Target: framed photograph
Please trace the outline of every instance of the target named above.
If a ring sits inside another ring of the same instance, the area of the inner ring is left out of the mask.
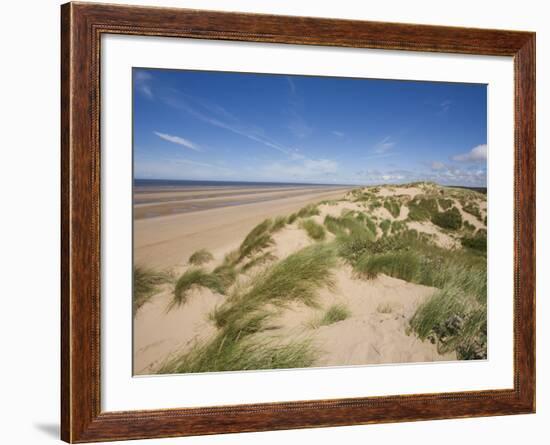
[[[62,8],[62,278],[62,439],[70,443],[530,413],[535,411],[535,33],[523,32],[67,2]]]

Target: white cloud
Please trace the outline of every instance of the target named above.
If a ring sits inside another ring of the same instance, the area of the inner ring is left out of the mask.
[[[224,109],[211,103],[207,103],[201,99],[186,96],[186,100],[179,100],[172,97],[162,99],[168,105],[183,110],[198,119],[210,125],[221,128],[249,139],[288,155],[291,150],[282,146],[264,135],[263,129],[241,124],[238,119]],[[190,101],[194,102],[195,106],[190,105]]]
[[[372,151],[379,154],[387,152],[389,150],[395,146],[395,142],[391,141],[391,137],[387,136],[379,142],[374,146]]]
[[[264,178],[282,180],[292,179],[303,180],[324,180],[328,176],[335,174],[338,170],[338,162],[327,159],[319,159],[317,160],[304,158],[297,162],[273,162],[266,165],[259,172]]]
[[[134,77],[135,85],[140,92],[151,100],[154,97],[151,89],[150,82],[154,77],[148,72],[144,71],[136,71]]]
[[[291,132],[298,138],[302,139],[308,137],[312,133],[313,129],[305,120],[302,116],[295,111],[291,111],[290,114],[291,118],[288,127]]]
[[[367,156],[363,157],[364,160],[368,160],[375,159],[390,157],[399,154],[398,152],[392,152],[388,153],[381,153]]]
[[[475,170],[465,169],[449,168],[445,167],[439,170],[426,171],[402,170],[386,170],[388,171],[370,170],[359,171],[354,174],[363,182],[371,184],[390,183],[397,183],[423,181],[430,181],[445,185],[451,185],[486,186],[486,171],[482,169],[473,169]]]
[[[213,164],[206,163],[200,162],[184,159],[177,159],[175,160],[167,160],[168,162],[172,162],[176,164],[182,164],[180,163],[186,164],[199,166],[213,168],[221,168]]]
[[[332,130],[332,134],[339,137],[343,137],[346,135],[342,132],[338,131],[334,130],[333,132]]]
[[[296,87],[294,82],[291,76],[286,76],[286,78],[288,82],[291,93],[291,94],[295,94],[296,92]]]
[[[160,138],[169,142],[186,147],[195,151],[202,151],[200,146],[188,140],[181,137],[168,134],[155,131],[154,134]]]
[[[452,160],[462,162],[482,162],[486,161],[487,157],[487,144],[482,144],[473,148],[469,152],[457,155],[452,157]]]
[[[450,109],[453,102],[450,100],[444,100],[444,101],[440,103],[441,113],[447,113]]]
[[[446,168],[445,164],[441,162],[437,161],[433,161],[431,164],[431,169],[434,170],[442,170]]]

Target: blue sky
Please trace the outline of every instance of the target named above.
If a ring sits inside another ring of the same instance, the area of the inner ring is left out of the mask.
[[[427,82],[189,71],[133,68],[134,110],[134,178],[358,184],[398,183],[426,180],[453,185],[486,186],[487,126],[487,94],[485,85]]]

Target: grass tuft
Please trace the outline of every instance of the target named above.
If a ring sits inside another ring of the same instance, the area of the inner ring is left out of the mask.
[[[272,226],[271,231],[274,232],[281,230],[287,223],[287,218],[282,216],[280,216],[276,218],[275,219]]]
[[[320,212],[316,205],[311,204],[304,207],[297,212],[297,217],[300,218],[304,218],[313,216],[321,214],[320,213]]]
[[[199,344],[183,355],[173,357],[165,362],[156,372],[160,374],[175,373],[192,373],[270,369],[303,368],[313,366],[317,353],[309,341],[292,342],[288,344],[278,344],[273,340],[262,340],[256,339],[242,332],[222,332],[212,340],[203,344]]]
[[[213,255],[209,251],[205,249],[202,249],[195,252],[189,257],[188,262],[188,263],[193,265],[198,266],[202,265],[211,261],[214,259]]]
[[[385,219],[380,222],[380,228],[382,231],[384,236],[387,235],[389,230],[391,226],[391,222],[389,219]]]
[[[326,233],[324,228],[313,220],[311,219],[301,220],[300,227],[305,230],[310,238],[317,241],[324,240],[326,236]]]
[[[244,258],[250,256],[258,251],[263,249],[269,246],[273,243],[273,239],[271,235],[271,231],[272,223],[271,219],[266,219],[251,230],[239,247],[239,254],[238,261],[240,261]]]
[[[469,268],[456,268],[454,273],[440,290],[418,308],[410,322],[411,326],[422,340],[427,338],[438,345],[440,353],[455,350],[459,359],[482,359],[487,357],[487,335],[486,272],[478,271],[474,274]]]
[[[341,303],[335,304],[329,307],[322,317],[318,318],[311,322],[311,327],[315,329],[322,326],[327,326],[344,320],[350,317],[351,313],[347,306]]]
[[[299,251],[289,256],[255,278],[254,282],[248,292],[229,299],[218,308],[214,318],[218,327],[233,325],[267,303],[278,306],[283,306],[292,301],[298,301],[310,306],[316,307],[316,291],[324,286],[333,286],[333,279],[331,269],[337,264],[334,249],[328,245],[316,244]]]
[[[170,310],[175,307],[184,304],[187,300],[189,290],[194,286],[199,286],[206,287],[218,293],[224,293],[225,289],[223,278],[219,275],[214,273],[209,273],[199,268],[197,269],[190,269],[183,273],[176,282],[174,290],[174,296],[168,308]]]
[[[277,259],[277,257],[270,252],[266,252],[252,259],[243,265],[241,269],[244,273],[254,267],[259,266]]]
[[[394,309],[393,306],[389,303],[380,303],[377,307],[377,312],[383,314],[388,314],[392,313]]]
[[[397,201],[393,199],[389,198],[387,198],[384,202],[384,207],[389,211],[391,215],[395,218],[399,217],[400,213],[401,204]]]
[[[418,274],[420,266],[420,262],[417,256],[411,252],[391,252],[372,255],[366,252],[354,266],[354,272],[362,278],[371,279],[376,278],[381,273],[408,281],[413,281]]]
[[[408,219],[415,221],[422,221],[430,219],[433,215],[437,213],[438,211],[437,201],[433,198],[415,198],[409,202],[409,210]]]
[[[171,277],[168,273],[158,271],[141,266],[134,266],[133,275],[133,314],[135,315],[142,306],[149,301],[152,296],[156,293],[160,285],[170,281]]]

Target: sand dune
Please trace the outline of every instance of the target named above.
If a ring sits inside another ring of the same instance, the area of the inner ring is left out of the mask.
[[[267,305],[274,312],[267,328],[256,334],[255,339],[287,343],[302,340],[309,340],[318,351],[314,366],[355,365],[457,360],[455,351],[441,353],[435,342],[422,340],[409,330],[409,323],[417,309],[437,292],[436,288],[409,282],[380,273],[375,279],[359,278],[350,265],[340,257],[333,271],[335,285],[322,287],[317,293],[317,306],[308,306],[295,300],[280,307]],[[213,253],[214,259],[203,266],[208,272],[223,263],[225,254],[236,250],[252,228],[265,219],[293,213],[309,204],[327,200],[333,201],[317,205],[318,213],[307,217],[323,227],[326,216],[337,218],[347,214],[366,214],[376,225],[376,237],[381,238],[387,235],[380,228],[382,221],[399,222],[407,229],[426,234],[434,245],[447,250],[461,249],[461,237],[470,232],[445,230],[428,220],[410,220],[408,202],[417,196],[427,193],[440,197],[433,185],[417,185],[406,187],[378,187],[374,193],[377,199],[400,199],[400,215],[395,219],[387,209],[379,205],[372,208],[343,189],[303,189],[290,187],[283,190],[253,189],[248,196],[263,195],[266,201],[242,202],[238,205],[135,220],[135,263],[158,268],[170,268],[178,275],[191,268],[187,261],[192,252],[205,248]],[[233,293],[244,292],[261,272],[283,261],[291,255],[317,243],[334,243],[335,235],[327,231],[321,241],[312,239],[302,226],[303,219],[289,222],[272,234],[272,241],[256,255],[270,253],[269,261],[239,272],[235,283],[225,295],[200,286],[192,288],[184,305],[166,311],[173,297],[173,283],[162,285],[148,303],[139,310],[134,321],[134,373],[139,374],[154,374],[168,358],[183,354],[195,346],[206,343],[219,332],[212,320],[212,312],[230,300]],[[242,189],[170,191],[170,199],[209,200],[232,199],[237,194],[248,193]],[[319,325],[318,321],[333,305],[343,305],[350,313],[342,319]],[[465,212],[457,199],[452,200],[462,217],[478,230],[487,228],[481,219]],[[473,195],[469,199],[479,205],[483,218],[486,214],[486,204],[481,196]],[[146,191],[141,198],[163,200],[162,194]]]

